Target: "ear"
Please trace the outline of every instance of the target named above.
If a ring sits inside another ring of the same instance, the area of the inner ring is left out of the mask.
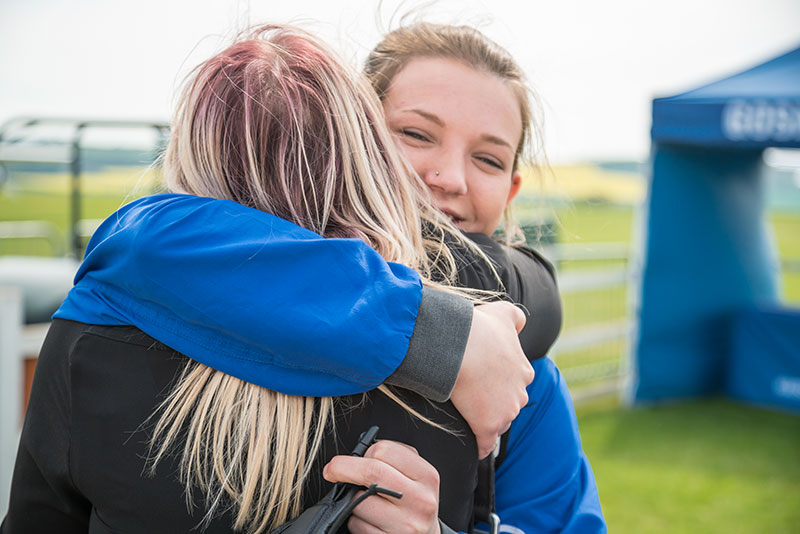
[[[511,186],[507,200],[506,205],[507,206],[509,205],[518,193],[521,187],[522,177],[520,172],[514,172],[511,179]]]

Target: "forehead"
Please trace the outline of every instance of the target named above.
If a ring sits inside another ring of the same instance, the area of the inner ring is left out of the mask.
[[[506,139],[515,148],[523,131],[519,101],[511,88],[499,77],[491,73],[476,69],[456,60],[441,58],[417,58],[412,60],[397,73],[391,83],[384,101],[387,112],[393,113],[419,109],[435,115],[442,119],[448,127],[466,128]]]

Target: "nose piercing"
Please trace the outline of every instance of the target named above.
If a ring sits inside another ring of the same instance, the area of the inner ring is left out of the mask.
[[[437,170],[434,172],[435,176],[439,176],[440,174],[441,173]]]

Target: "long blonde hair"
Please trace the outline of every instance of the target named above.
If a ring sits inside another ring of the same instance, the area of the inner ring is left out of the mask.
[[[456,264],[443,239],[461,239],[448,220],[431,207],[427,189],[396,149],[385,123],[381,104],[367,82],[314,36],[293,27],[268,25],[252,30],[227,49],[200,65],[190,76],[177,108],[163,166],[169,190],[195,195],[228,199],[277,215],[327,237],[356,237],[364,240],[387,259],[416,268],[426,285],[457,291],[430,280],[455,281]],[[190,506],[198,490],[203,496],[208,521],[221,510],[233,510],[234,528],[263,533],[301,511],[300,493],[331,417],[333,399],[290,396],[262,388],[191,361],[156,414],[150,453],[151,473],[165,457],[175,454],[180,458],[180,475]]]
[[[535,174],[540,174],[548,165],[543,146],[543,118],[542,107],[537,95],[531,88],[521,67],[507,50],[490,39],[474,27],[420,22],[401,26],[386,34],[370,53],[365,63],[364,72],[381,100],[385,98],[396,75],[411,61],[417,58],[443,58],[459,61],[476,70],[495,75],[509,87],[516,98],[520,112],[522,124],[522,132],[513,163],[512,172],[516,172],[522,164]],[[521,231],[513,220],[510,209],[505,210],[505,233],[510,242],[521,237]]]

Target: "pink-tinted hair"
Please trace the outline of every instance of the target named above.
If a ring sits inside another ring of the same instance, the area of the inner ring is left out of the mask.
[[[384,253],[383,240],[408,239],[418,233],[419,210],[425,211],[424,189],[404,159],[400,157],[386,128],[380,103],[365,80],[311,35],[293,28],[266,25],[199,66],[187,87],[174,120],[173,133],[165,158],[165,173],[169,187],[175,191],[232,200],[282,217],[326,236],[360,236]]]

